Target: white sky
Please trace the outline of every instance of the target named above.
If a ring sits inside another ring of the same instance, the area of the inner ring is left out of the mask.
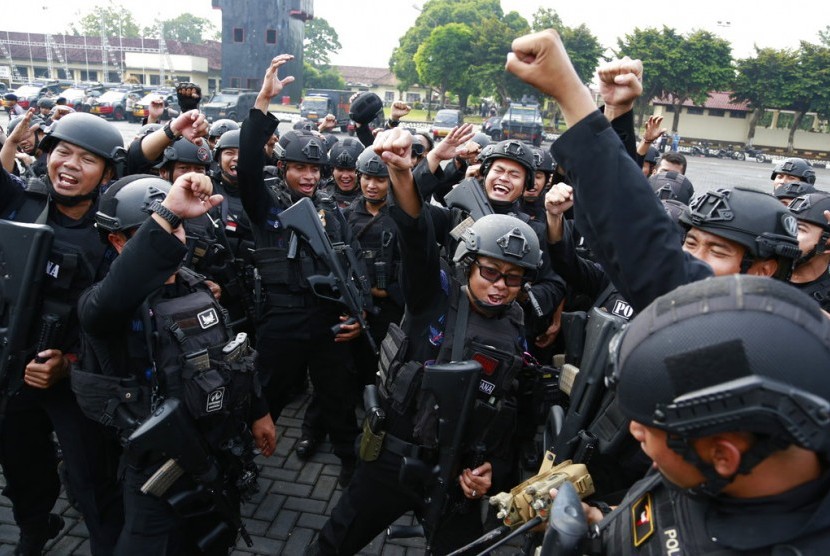
[[[616,38],[639,28],[670,26],[683,33],[698,29],[710,30],[732,43],[734,57],[747,57],[753,53],[753,43],[760,47],[797,48],[800,40],[818,43],[818,31],[830,25],[830,13],[825,2],[814,0],[792,0],[773,9],[763,9],[758,2],[707,0],[668,3],[644,2],[550,0],[543,2],[532,0],[501,0],[503,12],[517,11],[532,24],[532,14],[541,6],[555,9],[566,25],[573,27],[585,23],[604,47],[616,47]],[[332,60],[333,64],[377,67],[385,67],[398,40],[413,23],[424,0],[314,0],[316,16],[326,19],[336,30],[343,48]],[[4,17],[0,25],[0,30],[60,33],[68,29],[70,23],[100,4],[110,5],[102,0],[34,0],[24,9],[17,9],[12,17]],[[150,25],[154,19],[169,19],[185,11],[214,21],[218,28],[221,21],[221,11],[211,9],[211,0],[148,0],[134,1],[124,0],[123,5],[130,9],[141,26]],[[42,17],[38,17],[38,7],[42,8]]]

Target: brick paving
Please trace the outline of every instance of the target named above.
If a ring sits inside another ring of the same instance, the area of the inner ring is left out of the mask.
[[[308,462],[298,459],[293,449],[300,436],[300,427],[309,396],[303,395],[288,406],[277,421],[278,442],[275,454],[270,458],[258,458],[262,469],[259,478],[260,492],[241,508],[244,522],[254,544],[250,548],[240,539],[231,554],[235,556],[266,555],[301,555],[326,520],[343,492],[336,481],[340,470],[339,460],[331,451],[331,443],[323,442],[317,452]],[[53,511],[62,515],[67,524],[57,538],[49,542],[45,553],[51,556],[91,556],[87,530],[79,514],[62,494]],[[383,532],[358,554],[369,556],[414,556],[424,554],[424,539],[403,539],[387,540]],[[12,555],[19,535],[8,499],[0,495],[0,556]],[[414,516],[408,513],[395,523],[406,525],[414,524]],[[494,554],[503,556],[517,553],[517,548],[498,549]],[[0,473],[0,486],[5,486],[5,480]]]

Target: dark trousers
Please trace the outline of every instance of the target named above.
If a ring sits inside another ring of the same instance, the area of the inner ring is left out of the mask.
[[[236,539],[236,531],[226,529],[209,548],[205,553],[197,549],[196,541],[220,522],[219,517],[215,513],[207,511],[209,501],[188,505],[194,516],[187,518],[176,512],[168,502],[157,497],[142,493],[140,488],[160,466],[162,462],[147,467],[125,466],[124,481],[124,509],[126,518],[124,527],[115,550],[115,556],[153,556],[226,555]],[[185,476],[170,488],[177,493],[193,489],[196,485],[189,477]]]
[[[343,460],[353,461],[355,457],[354,443],[359,432],[354,408],[355,402],[352,359],[348,343],[335,343],[331,335],[307,340],[284,340],[264,335],[261,330],[258,342],[258,365],[271,415],[276,419],[290,400],[291,393],[304,381],[307,372],[309,373],[319,405],[320,423],[331,439],[334,453]]]
[[[93,554],[111,554],[123,522],[120,488],[117,484],[117,444],[112,436],[100,426],[83,415],[66,380],[49,389],[41,390],[25,386],[8,404],[0,432],[0,456],[7,485],[3,492],[12,502],[14,518],[21,530],[37,536],[47,529],[48,517],[59,495],[60,483],[57,473],[57,462],[52,435],[53,429],[61,445],[69,490],[76,501],[90,534],[91,550]]]
[[[371,462],[360,462],[352,479],[322,530],[315,544],[306,553],[349,555],[358,552],[402,515],[410,510],[420,513],[424,506],[423,496],[417,489],[408,487],[400,483],[398,475],[402,458],[384,451],[378,460]],[[445,514],[442,518],[433,542],[432,553],[445,554],[478,538],[484,532],[479,511],[475,507],[467,512]]]

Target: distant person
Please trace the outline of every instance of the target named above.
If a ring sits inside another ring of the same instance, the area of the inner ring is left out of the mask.
[[[671,151],[674,152],[678,152],[679,148],[680,137],[678,133],[676,132],[675,132],[672,137],[672,144]]]

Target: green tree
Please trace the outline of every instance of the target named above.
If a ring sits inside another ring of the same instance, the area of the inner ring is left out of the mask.
[[[499,0],[429,0],[423,6],[415,22],[399,40],[399,45],[394,49],[388,65],[399,81],[399,90],[404,91],[413,85],[421,82],[414,58],[419,48],[436,28],[451,23],[466,23],[474,32],[489,19],[502,19],[503,13]],[[499,36],[491,36],[491,40],[500,40]],[[504,52],[502,51],[502,66]]]
[[[88,36],[92,37],[101,35],[102,26],[106,37],[139,38],[140,30],[131,12],[122,5],[117,4],[107,7],[97,6],[77,21],[70,24],[67,34]]]
[[[797,70],[798,60],[796,52],[789,50],[777,50],[770,48],[759,49],[756,45],[754,57],[737,60],[735,66],[737,73],[731,97],[734,102],[747,102],[753,111],[749,124],[749,128],[747,136],[747,144],[751,145],[754,139],[757,125],[766,108],[781,107],[785,102],[783,95],[787,87],[787,80],[793,77],[793,72]]]
[[[464,93],[468,94],[472,88],[470,67],[476,58],[472,48],[475,36],[472,30],[468,25],[460,23],[451,23],[434,29],[429,36],[416,51],[414,58],[420,82],[438,89],[441,96],[441,101],[443,106],[448,91],[452,90],[460,95]],[[466,101],[466,97],[460,100],[462,106]]]
[[[340,89],[345,89],[345,81],[339,72],[335,69],[329,66],[314,67],[305,60],[303,65],[304,71],[304,87],[309,88]]]
[[[160,35],[166,39],[175,40],[182,42],[189,43],[200,44],[209,39],[214,40],[221,35],[218,29],[207,19],[195,16],[188,13],[184,13],[174,18],[166,20],[156,20],[154,25],[144,29],[145,36],[156,36]]]
[[[471,70],[480,86],[480,91],[483,95],[495,97],[500,104],[504,105],[509,98],[520,98],[525,95],[539,95],[538,91],[504,70],[505,55],[510,49],[513,38],[525,34],[530,30],[526,20],[514,11],[501,18],[488,18],[482,21],[478,28],[478,34],[473,48],[477,54],[475,65]]]
[[[539,7],[533,15],[532,30],[536,32],[548,29],[554,29],[558,31],[564,28],[564,24],[556,11],[550,8],[543,8]]]
[[[644,112],[649,108],[649,104],[654,97],[663,98],[668,95],[672,83],[682,69],[682,53],[683,38],[673,29],[664,26],[661,31],[655,28],[640,29],[636,27],[633,32],[625,35],[623,39],[618,39],[616,57],[628,56],[633,59],[639,59],[644,61],[643,93],[637,102],[636,109],[640,124],[642,125]]]
[[[330,63],[330,55],[336,53],[342,48],[337,33],[324,18],[315,18],[305,22],[305,33],[303,45],[303,51],[304,61],[316,67],[328,66]]]
[[[811,111],[818,111],[821,118],[826,118],[830,109],[830,78],[827,68],[830,68],[830,48],[802,41],[798,53],[798,63],[786,80],[785,101],[781,108],[794,111],[794,119],[789,127],[788,152],[794,152],[794,136],[806,114]]]

